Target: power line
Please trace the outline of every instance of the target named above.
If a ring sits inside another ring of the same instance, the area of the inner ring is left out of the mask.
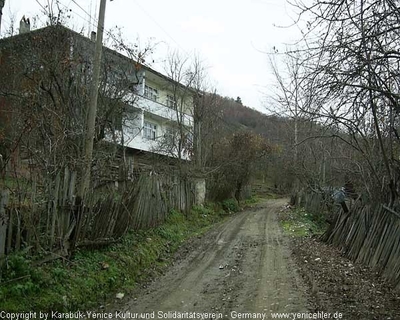
[[[170,33],[169,33],[158,23],[156,19],[155,19],[135,0],[136,5],[161,29],[171,40],[187,54],[189,55],[187,51],[172,37]],[[95,27],[97,26],[98,20],[85,10],[82,6],[78,4],[76,0],[70,0],[81,10],[89,17],[90,21],[87,20],[81,16],[77,14],[82,19],[90,24]],[[111,31],[107,30],[103,29],[115,42],[120,43],[120,41],[115,38]],[[68,8],[63,3],[62,5],[66,8]]]
[[[40,0],[35,0],[38,4],[43,10],[45,13],[49,15],[50,13],[51,12],[38,1]],[[86,22],[87,22],[93,26],[96,27],[96,25],[92,23],[93,22],[87,20],[83,17],[77,13],[75,12],[76,15],[80,18]],[[69,5],[67,6],[64,4],[60,2],[57,3],[61,5],[66,9],[70,9]],[[75,2],[76,1],[72,0],[69,2],[71,3],[71,1]]]
[[[74,12],[75,16],[76,15],[91,26],[95,28],[97,28],[97,26],[98,20],[90,15],[87,11],[78,4],[75,0],[71,0],[74,4],[78,6],[78,8],[82,10],[89,18],[89,20],[83,17],[75,11]],[[112,31],[106,30],[103,26],[105,32],[111,37],[112,37],[115,42],[116,40],[111,32]],[[61,3],[60,3],[64,8],[69,9],[70,9],[69,7]]]
[[[85,21],[89,23],[89,25],[90,25],[95,28],[97,27],[98,20],[90,15],[87,11],[78,4],[75,0],[71,0],[74,4],[86,14],[89,18],[89,20],[88,20],[85,18],[84,18],[75,12],[76,16],[77,15]],[[93,23],[92,21],[93,19]]]
[[[88,16],[90,20],[88,20],[77,14],[80,17],[85,21],[92,25],[92,26],[96,28],[97,26],[98,21],[96,18],[92,17],[90,13],[89,13],[81,6],[74,0],[70,0]],[[104,27],[104,32],[106,32],[114,41],[119,42],[114,36],[110,30],[106,30]],[[93,19],[93,23],[92,21]]]
[[[174,43],[179,47],[188,55],[189,55],[187,51],[169,34],[157,21],[157,20],[152,17],[136,0],[134,0],[134,1],[139,8],[157,25]]]
[[[42,9],[46,12],[47,12],[47,9],[37,0],[36,1]]]
[[[77,14],[80,17],[85,21],[92,25],[95,29],[97,26],[98,21],[97,19],[92,17],[90,13],[89,13],[81,6],[74,0],[71,0],[74,4],[78,6],[79,10],[80,9],[89,17],[90,21],[89,21],[86,19]],[[121,39],[117,39],[114,35],[110,30],[107,30],[103,27],[104,32],[119,46],[120,46],[127,52],[129,52],[129,48],[125,45]],[[134,55],[132,56],[136,59],[138,59],[139,58]],[[66,6],[64,5],[63,5],[64,7]],[[91,21],[93,20],[94,22]]]
[[[71,1],[82,10],[85,14],[89,16],[90,20],[94,20],[94,23],[97,24],[98,22],[98,20],[94,17],[90,16],[92,15],[90,14],[83,8],[74,0]]]
[[[98,20],[85,10],[82,6],[78,4],[76,0],[71,0],[70,3],[72,2],[90,19],[88,20],[87,18],[83,17],[75,11],[74,10],[74,14],[90,25],[95,28],[97,28],[97,26]],[[121,39],[117,39],[114,35],[110,30],[107,30],[103,27],[104,32],[113,40],[115,44],[121,47],[128,53],[129,53],[129,48],[125,45]],[[179,44],[178,42],[174,40],[172,36],[168,34],[168,32],[163,29],[148,13],[141,7],[142,10],[169,36],[181,49],[187,53]],[[42,7],[45,12],[48,12],[48,10],[40,4],[41,3],[37,0],[35,1]],[[70,9],[70,7],[60,2],[58,3],[61,5],[66,9]],[[134,55],[133,56],[134,60],[139,58]]]

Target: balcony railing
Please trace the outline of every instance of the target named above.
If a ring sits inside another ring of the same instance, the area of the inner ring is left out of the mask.
[[[193,126],[193,117],[185,113],[179,111],[157,101],[152,100],[147,98],[143,96],[138,96],[136,103],[139,108],[149,113],[171,121],[179,122],[186,126]]]
[[[126,96],[125,101],[129,101],[130,103],[134,102],[133,107],[144,111],[150,114],[152,114],[161,118],[181,123],[186,126],[193,126],[193,117],[186,113],[181,112],[162,103],[148,98],[142,95],[138,95],[133,93],[131,93]]]

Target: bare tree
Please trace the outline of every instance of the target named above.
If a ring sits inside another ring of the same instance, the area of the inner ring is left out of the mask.
[[[387,202],[392,205],[397,201],[398,195],[399,165],[397,152],[399,137],[397,129],[399,110],[398,104],[399,92],[399,52],[397,42],[399,35],[398,25],[400,16],[397,6],[393,2],[394,1],[317,1],[308,6],[299,2],[295,4],[301,11],[301,17],[305,17],[308,22],[304,29],[305,39],[304,50],[305,58],[300,62],[306,72],[302,77],[305,91],[310,91],[309,102],[300,110],[332,129],[328,134],[337,138],[355,151],[349,162],[363,170],[358,170],[358,177],[367,188],[370,197]]]
[[[201,97],[203,93],[202,88],[204,77],[204,69],[198,57],[191,59],[187,56],[180,54],[177,50],[168,55],[165,67],[165,74],[172,80],[166,82],[163,89],[167,92],[168,101],[167,106],[173,110],[173,116],[170,122],[166,126],[164,135],[159,139],[157,147],[158,151],[169,156],[177,159],[178,167],[182,166],[183,160],[196,160],[195,154],[201,155],[200,142],[200,120],[199,112]],[[196,154],[193,149],[197,149]]]

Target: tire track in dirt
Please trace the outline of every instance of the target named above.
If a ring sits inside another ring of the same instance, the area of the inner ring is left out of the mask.
[[[265,201],[253,209],[238,213],[203,236],[196,247],[182,260],[170,267],[166,274],[157,279],[148,288],[135,291],[131,300],[118,310],[139,313],[146,313],[162,311],[199,312],[220,312],[229,320],[231,311],[244,312],[301,312],[306,310],[306,301],[302,294],[302,285],[291,260],[286,241],[277,222],[277,213],[286,201],[281,199]]]
[[[255,302],[255,309],[267,312],[305,312],[306,300],[298,292],[304,291],[299,279],[296,274],[295,267],[290,257],[290,252],[288,248],[288,244],[279,227],[276,213],[280,208],[276,206],[270,206],[264,216],[264,222],[263,227],[259,230],[260,234],[264,234],[264,240],[262,243],[259,267],[259,274],[261,277]]]

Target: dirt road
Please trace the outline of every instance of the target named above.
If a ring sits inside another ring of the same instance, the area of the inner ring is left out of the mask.
[[[165,274],[146,288],[133,293],[125,305],[118,307],[123,312],[132,313],[127,318],[132,318],[139,313],[150,315],[154,312],[156,318],[169,318],[163,313],[174,312],[182,312],[209,313],[208,319],[216,318],[231,319],[241,316],[250,316],[250,313],[260,313],[256,316],[262,320],[261,312],[269,318],[271,312],[306,312],[306,302],[303,294],[301,279],[298,275],[291,260],[287,242],[278,224],[277,217],[280,208],[285,204],[285,200],[266,200],[254,208],[237,214],[193,242],[188,254],[182,259],[174,264]]]

